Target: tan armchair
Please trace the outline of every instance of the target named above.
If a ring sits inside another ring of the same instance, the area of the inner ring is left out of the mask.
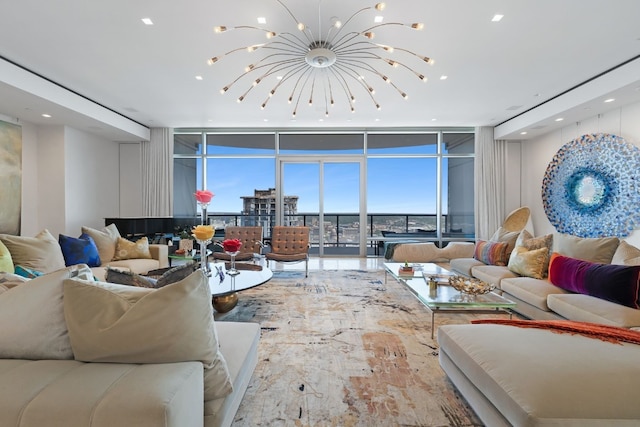
[[[265,254],[267,261],[284,262],[305,262],[305,277],[308,277],[308,268],[309,236],[309,227],[301,226],[274,226],[272,233],[270,247],[270,251]]]
[[[262,226],[229,226],[225,228],[225,239],[237,239],[241,241],[242,245],[238,254],[235,258],[236,261],[248,261],[253,259],[254,253],[260,254],[263,246],[262,237]],[[213,258],[226,261],[230,261],[230,256],[224,252],[213,252]],[[221,242],[217,245],[222,246]]]

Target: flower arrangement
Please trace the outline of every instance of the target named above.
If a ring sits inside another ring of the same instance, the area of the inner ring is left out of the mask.
[[[207,190],[197,190],[194,194],[195,197],[197,202],[198,203],[202,205],[208,205],[211,201],[211,200],[215,195],[211,191]]]
[[[215,233],[215,229],[210,225],[196,225],[192,230],[192,234],[196,240],[201,241],[210,241]]]
[[[242,246],[242,242],[238,239],[227,239],[222,242],[222,245],[225,252],[238,252],[239,250]]]

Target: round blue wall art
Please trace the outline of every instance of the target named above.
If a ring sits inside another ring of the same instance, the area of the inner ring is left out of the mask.
[[[610,134],[597,133],[584,135],[562,146],[547,167],[542,185],[542,197],[545,213],[558,232],[583,237],[628,236],[640,222],[640,148],[626,142],[623,138]]]

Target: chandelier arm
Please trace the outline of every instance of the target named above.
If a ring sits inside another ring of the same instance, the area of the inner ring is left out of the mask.
[[[365,7],[353,13],[345,22],[336,33],[333,38],[329,42],[329,44],[333,44],[336,37],[340,34],[341,30],[347,26],[349,22],[353,19],[359,14],[367,10],[369,10],[373,8],[374,7]]]
[[[401,62],[382,57],[372,52],[365,52],[369,54],[369,55],[363,58],[353,56],[346,58],[340,59],[345,62],[350,60],[353,61],[361,59],[377,59],[387,63],[392,66],[397,65],[401,66],[411,72],[421,80],[425,82],[428,80],[425,76],[409,66]],[[363,61],[359,61],[360,63],[365,64],[373,70],[370,64],[368,64]],[[376,70],[374,72],[382,77],[382,75]],[[391,82],[383,78],[385,82],[389,83]]]
[[[309,76],[313,75],[313,79],[311,85],[311,90],[309,100],[309,106],[312,106],[313,102],[313,96],[315,87],[316,79],[316,73],[314,72]]]
[[[392,86],[404,99],[408,99],[408,95],[401,89],[392,81],[387,77],[382,74],[374,68],[369,64],[365,62],[361,61],[344,61],[348,64],[354,67],[365,70],[369,71],[374,74],[380,77],[386,83]],[[417,74],[416,72],[407,67],[411,71]],[[371,88],[368,89],[371,91]]]
[[[360,32],[350,32],[345,34],[340,38],[340,39],[334,42],[332,42],[332,46],[333,50],[341,48],[344,44],[349,42],[360,36]]]
[[[309,44],[313,43],[313,39],[308,37],[307,33],[304,32],[305,26],[298,20],[287,6],[280,0],[276,0],[289,14],[296,24],[296,27],[300,29],[300,25],[304,26],[301,31],[303,32],[308,39]]]
[[[334,76],[341,86],[347,98],[352,112],[356,112],[353,104],[355,101],[355,97],[352,92],[346,80],[342,74],[337,72],[332,68],[328,68],[334,75]]]
[[[307,67],[308,66],[304,63],[296,65],[289,64],[286,68],[282,69],[291,68],[285,74],[271,90],[267,98],[260,107],[264,109],[269,101],[281,85],[290,78]]]
[[[286,40],[286,43],[282,41],[275,41],[267,45],[283,45],[288,47],[297,52],[304,53],[308,50],[307,46],[302,44],[303,41],[291,34],[287,34],[293,36],[297,40],[291,40],[283,35],[280,35],[280,39]]]
[[[381,108],[379,104],[374,97],[373,94],[376,91],[372,91],[370,87],[365,84],[360,77],[360,75],[355,70],[344,64],[340,64],[338,67],[348,76],[352,78],[365,89],[365,91],[370,97],[373,103],[378,110]]]
[[[294,118],[295,117],[297,113],[297,111],[302,94],[305,87],[311,75],[311,69],[308,69],[302,74],[296,83],[296,85],[294,88],[294,92],[297,87],[300,80],[304,75],[305,74],[307,74],[306,78],[298,93],[298,95],[293,113]],[[292,95],[293,97],[293,93],[292,91]]]
[[[263,46],[265,44],[261,44],[259,45],[252,45],[241,47],[234,49],[231,50],[219,56],[210,58],[208,62],[210,66],[227,56],[238,51],[245,50],[253,49],[253,51],[254,51]]]

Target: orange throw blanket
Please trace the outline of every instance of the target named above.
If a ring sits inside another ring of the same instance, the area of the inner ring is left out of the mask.
[[[480,319],[470,321],[474,324],[498,324],[514,326],[526,328],[536,328],[549,330],[555,333],[564,333],[577,334],[588,337],[599,339],[603,341],[620,344],[624,342],[640,344],[640,332],[633,331],[629,329],[586,322],[580,322],[565,320],[550,320],[546,321],[526,320],[500,319]]]

